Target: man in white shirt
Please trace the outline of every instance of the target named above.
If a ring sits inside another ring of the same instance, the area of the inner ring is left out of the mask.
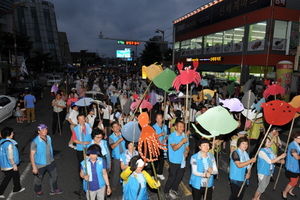
[[[72,110],[71,109],[68,119],[69,124],[70,122],[70,128],[72,133],[72,129],[76,126],[78,122],[77,117],[79,113],[78,110],[78,106],[76,105],[71,106]],[[67,145],[71,148],[77,149],[75,148],[77,147],[73,145],[72,134],[69,142],[69,145]]]

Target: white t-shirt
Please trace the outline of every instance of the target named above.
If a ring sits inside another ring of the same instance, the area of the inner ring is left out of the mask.
[[[108,119],[109,120],[110,119],[110,115],[112,108],[109,104],[106,108],[102,108],[103,114],[103,119]]]
[[[72,109],[70,112],[69,116],[69,120],[70,118],[71,120],[74,124],[77,124],[78,123],[77,118],[77,117],[79,113],[79,112]]]
[[[87,115],[88,120],[88,124],[89,123],[91,127],[93,127],[96,116],[95,113],[94,115],[90,116],[92,115]]]

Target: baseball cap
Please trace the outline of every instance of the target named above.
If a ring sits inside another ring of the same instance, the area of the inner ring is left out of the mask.
[[[90,149],[85,153],[88,155],[92,154],[96,155],[101,156],[101,154],[99,150],[95,149]]]
[[[249,133],[245,131],[241,131],[237,133],[243,135],[245,135]]]
[[[37,127],[38,132],[40,130],[42,130],[48,128],[45,124],[39,124]]]
[[[76,88],[72,88],[71,90],[76,90]]]
[[[272,130],[271,131],[275,130],[280,131],[282,130],[278,127],[274,127],[270,129]]]

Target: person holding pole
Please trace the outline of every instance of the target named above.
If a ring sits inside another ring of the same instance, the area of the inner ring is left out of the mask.
[[[286,163],[285,162],[286,172],[285,170],[286,177],[290,179],[290,181],[287,185],[285,189],[282,193],[282,197],[283,199],[287,199],[287,195],[289,195],[292,197],[297,198],[297,197],[293,192],[294,187],[296,186],[299,180],[300,172],[300,166],[299,162],[300,158],[300,131],[296,129],[292,134],[293,141],[289,144],[287,152]]]
[[[58,129],[61,135],[61,133],[64,119],[64,115],[63,111],[66,106],[66,105],[65,101],[61,99],[61,94],[57,92],[56,97],[52,102],[53,111],[53,115],[52,120],[53,118],[52,125],[52,133],[53,135],[56,133],[57,127]]]
[[[163,125],[163,117],[161,113],[157,113],[159,114],[156,114],[156,124],[153,125],[153,127],[156,133],[161,144],[166,144],[167,137],[167,131],[168,133],[167,127],[164,123]],[[158,157],[157,167],[158,167],[157,173],[157,177],[161,179],[162,180],[166,179],[165,178],[163,175],[164,159],[164,150],[160,149],[160,154]]]
[[[123,171],[120,176],[124,180],[123,187],[123,196],[124,200],[134,200],[132,199],[141,200],[147,200],[148,198],[148,194],[146,185],[148,184],[151,188],[156,189],[158,189],[161,185],[159,181],[155,181],[143,168],[144,168],[145,164],[143,160],[140,156],[136,156],[132,157],[126,170]]]
[[[83,179],[83,188],[86,193],[86,198],[89,200],[104,200],[105,198],[105,194],[110,195],[111,193],[111,189],[109,183],[109,181],[106,168],[106,163],[104,159],[100,157],[101,155],[101,148],[98,144],[94,144],[89,147],[88,148],[86,153],[88,157],[84,160],[81,163],[80,177]],[[87,186],[89,183],[89,187]]]
[[[111,124],[113,133],[109,136],[109,144],[112,150],[112,158],[111,165],[112,163],[111,174],[111,180],[112,190],[115,190],[118,185],[120,182],[120,175],[121,171],[120,162],[120,155],[126,150],[125,143],[120,130],[120,126],[118,122],[117,123],[116,121]]]
[[[242,185],[244,180],[250,178],[250,173],[246,171],[248,170],[246,169],[250,169],[250,164],[256,162],[256,157],[255,157],[251,159],[250,160],[249,155],[246,150],[247,150],[249,141],[246,137],[243,137],[238,139],[237,143],[238,149],[232,152],[231,156],[230,157],[230,168],[229,175],[231,187],[231,194],[229,200],[242,200],[244,195],[245,190],[245,186],[238,198],[238,195],[239,191]]]
[[[32,167],[32,171],[35,176],[34,181],[34,190],[35,194],[39,197],[43,197],[42,186],[42,182],[45,172],[49,172],[48,173],[50,177],[50,186],[51,188],[50,195],[61,194],[64,192],[58,188],[57,183],[57,174],[56,165],[54,159],[51,136],[47,135],[48,131],[48,127],[44,124],[40,124],[37,126],[38,136],[31,142],[30,151],[30,159]]]
[[[87,123],[85,123],[85,116],[80,114],[77,116],[78,124],[72,130],[72,139],[74,144],[75,142],[76,146],[77,157],[78,161],[78,162],[80,166],[81,161],[84,160],[83,152],[87,145],[91,143],[92,139],[91,135],[92,131],[92,130],[89,124]]]
[[[168,150],[169,166],[170,164],[169,171],[169,176],[164,188],[164,191],[166,198],[172,197],[170,198],[174,199],[179,198],[178,187],[184,175],[185,169],[185,159],[188,155],[189,151],[189,143],[188,138],[184,132],[185,128],[185,124],[181,121],[176,121],[175,126],[176,131],[170,134],[168,138]],[[190,134],[188,130],[187,135]]]
[[[272,150],[271,146],[275,139],[274,136],[272,139],[268,138],[264,141],[263,147],[260,151],[258,155],[257,169],[258,177],[258,187],[252,200],[260,200],[262,193],[264,193],[270,181],[271,175],[273,174],[275,167],[274,163],[283,163],[284,165],[284,158],[286,157],[286,153],[281,154],[280,156],[276,157]]]
[[[198,142],[198,146],[200,150],[199,152],[195,154],[191,157],[190,162],[192,170],[189,183],[192,187],[192,192],[193,198],[194,200],[199,199],[201,199],[202,195],[205,196],[205,190],[207,186],[208,188],[206,198],[206,200],[212,200],[212,196],[214,181],[214,176],[212,175],[218,174],[218,170],[216,164],[214,156],[210,153],[209,154],[210,145],[210,141],[206,139],[203,139]]]

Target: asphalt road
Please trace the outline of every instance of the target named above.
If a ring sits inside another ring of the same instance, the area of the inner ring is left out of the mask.
[[[15,117],[6,120],[0,124],[0,129],[6,126],[14,127],[15,136],[15,140],[19,143],[19,147],[21,162],[19,166],[19,170],[21,175],[21,180],[22,186],[26,188],[24,192],[16,194],[12,194],[12,180],[10,183],[4,194],[9,200],[25,200],[38,199],[33,191],[33,179],[34,179],[29,158],[29,149],[32,139],[37,135],[36,128],[39,123],[44,123],[49,127],[49,133],[53,141],[53,146],[55,153],[55,158],[58,174],[58,187],[63,190],[63,194],[59,195],[50,196],[49,177],[47,173],[44,177],[43,184],[43,189],[44,195],[41,199],[68,200],[75,200],[86,199],[78,175],[76,151],[68,147],[68,143],[71,133],[67,122],[64,122],[62,134],[51,135],[52,113],[51,101],[54,97],[50,95],[50,90],[48,87],[45,91],[44,97],[42,100],[38,99],[35,110],[37,118],[36,122],[30,123],[25,122],[21,124],[16,123]],[[218,178],[215,182],[213,197],[214,200],[225,200],[229,199],[230,193],[230,188],[227,171],[228,167],[228,151],[226,155],[222,154],[219,157],[219,173]],[[277,200],[281,199],[281,192],[289,181],[284,175],[284,171],[282,171],[275,191],[273,191],[274,183],[271,183],[264,194],[262,195],[261,200]],[[191,189],[188,183],[190,175],[190,167],[188,163],[186,168],[185,175],[180,186],[181,200],[188,200],[192,199],[191,193]],[[245,193],[244,200],[251,200],[257,188],[257,181],[256,170],[254,166],[252,173],[250,184],[247,188]],[[110,200],[122,200],[122,187],[120,186],[113,192],[111,196],[106,199]],[[159,199],[155,191],[149,191],[149,198],[153,200]],[[166,159],[165,163],[164,176],[168,177],[168,163]],[[287,137],[286,137],[288,130],[281,134],[281,139],[285,142]],[[297,187],[293,192],[300,197],[300,189]],[[0,180],[1,182],[4,176],[2,172],[0,172]],[[295,126],[296,128],[300,128],[299,124],[297,119]],[[166,181],[165,179],[162,183],[161,191],[163,191],[163,187]],[[193,140],[191,137],[191,149],[193,149]],[[276,178],[278,171],[278,167],[276,167],[275,176]]]

